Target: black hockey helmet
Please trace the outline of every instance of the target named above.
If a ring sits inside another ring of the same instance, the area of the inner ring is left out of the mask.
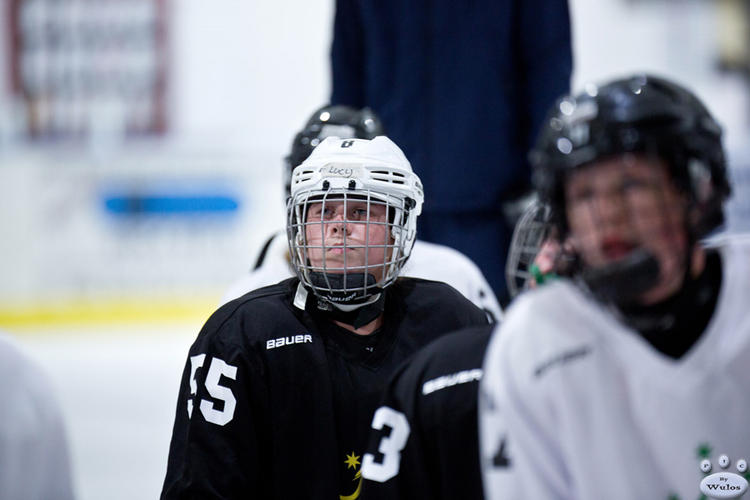
[[[580,94],[559,99],[547,117],[535,146],[529,156],[533,169],[533,181],[541,200],[549,204],[555,225],[562,240],[569,234],[564,192],[566,177],[570,172],[594,162],[629,153],[635,153],[658,158],[666,162],[672,182],[686,195],[685,231],[690,241],[695,242],[723,223],[723,201],[730,195],[721,128],[700,100],[692,93],[674,82],[649,75],[636,75],[612,81],[602,86],[589,85]],[[577,273],[591,290],[607,301],[625,303],[636,298],[659,280],[660,266],[654,255],[645,249],[632,252],[627,258],[601,267],[582,267]]]
[[[668,163],[672,180],[690,197],[688,233],[695,239],[700,238],[723,223],[723,202],[730,194],[720,126],[698,98],[682,86],[663,78],[642,74],[615,80],[603,86],[587,85],[585,91],[575,96],[566,96],[558,100],[546,119],[536,144],[528,157],[534,169],[533,180],[541,200],[550,204],[556,223],[564,236],[567,228],[563,186],[566,173],[594,161],[628,152],[654,154]]]
[[[286,193],[289,194],[290,188],[291,174],[294,168],[301,164],[312,152],[315,147],[327,137],[334,136],[344,139],[351,138],[370,139],[385,134],[380,120],[373,111],[368,108],[364,108],[360,110],[344,105],[327,105],[318,109],[311,115],[303,129],[295,135],[289,155],[285,157],[285,183]]]

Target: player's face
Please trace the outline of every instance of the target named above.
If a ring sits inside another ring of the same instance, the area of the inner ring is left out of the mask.
[[[644,248],[656,258],[660,267],[659,283],[639,297],[639,303],[650,304],[666,298],[679,288],[684,276],[687,248],[685,217],[686,199],[670,180],[666,164],[659,158],[628,154],[597,162],[573,172],[567,180],[565,190],[567,217],[571,232],[571,242],[586,266],[596,267],[612,263],[623,258],[636,248]]]
[[[386,246],[393,243],[389,232],[387,209],[385,205],[373,200],[370,204],[365,200],[347,199],[349,200],[327,200],[323,202],[316,202],[309,205],[305,230],[310,264],[317,270],[336,274],[368,271],[377,280],[382,279],[391,249]]]

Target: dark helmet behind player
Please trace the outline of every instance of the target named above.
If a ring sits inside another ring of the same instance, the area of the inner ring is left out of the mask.
[[[309,157],[315,147],[327,137],[335,136],[344,139],[352,138],[371,139],[380,135],[385,135],[381,121],[371,109],[365,108],[359,110],[345,105],[328,105],[320,108],[311,115],[303,129],[295,135],[289,155],[285,157],[285,169],[284,173],[286,194],[289,195],[292,170]]]
[[[648,75],[636,75],[612,81],[603,86],[588,85],[581,94],[559,98],[548,116],[535,146],[529,156],[534,169],[533,180],[541,200],[549,204],[561,238],[566,238],[568,228],[564,192],[566,174],[590,163],[628,153],[654,155],[667,163],[671,180],[687,196],[686,232],[693,243],[723,223],[723,202],[730,194],[720,127],[699,99],[688,90],[666,79]],[[634,255],[632,259],[624,261],[609,269],[601,269],[584,279],[595,292],[603,286],[606,290],[598,290],[615,301],[617,295],[630,296],[648,288],[658,278],[659,268],[647,255]]]

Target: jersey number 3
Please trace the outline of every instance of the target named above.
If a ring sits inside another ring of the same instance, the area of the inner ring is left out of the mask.
[[[235,397],[230,389],[220,385],[220,379],[222,375],[232,380],[236,380],[237,367],[229,365],[222,360],[214,357],[211,361],[209,369],[204,382],[207,391],[211,397],[224,403],[222,410],[217,410],[213,402],[203,399],[199,406],[201,413],[207,422],[223,426],[230,422],[233,418],[236,405]],[[190,356],[191,369],[190,380],[190,397],[187,402],[188,417],[192,419],[193,400],[197,393],[197,383],[196,378],[197,370],[204,365],[206,354]]]
[[[375,412],[371,428],[381,431],[385,425],[391,428],[391,433],[381,439],[378,450],[383,456],[382,462],[376,462],[374,454],[366,453],[363,458],[362,469],[363,478],[379,482],[385,482],[397,475],[399,471],[401,456],[401,452],[405,446],[410,433],[410,426],[404,414],[384,405]]]

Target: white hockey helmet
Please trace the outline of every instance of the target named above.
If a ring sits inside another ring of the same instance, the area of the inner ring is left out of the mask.
[[[372,139],[341,139],[337,137],[327,137],[292,174],[290,195],[287,205],[287,228],[291,262],[302,284],[319,297],[334,304],[356,305],[365,303],[395,281],[409,256],[416,237],[416,220],[421,211],[424,198],[422,184],[401,150],[387,137],[379,136]],[[347,243],[345,230],[343,246],[369,256],[371,249],[382,248],[383,260],[352,263],[326,262],[327,248],[321,232],[321,241],[315,245],[308,241],[308,230],[325,232],[325,224],[321,220],[307,221],[311,205],[344,202],[344,219],[338,222],[345,224],[366,224],[367,241]],[[369,236],[376,225],[386,226],[387,242],[370,244]],[[356,220],[350,217],[346,207],[348,203],[360,203],[366,202],[366,214]],[[379,221],[371,220],[370,209],[376,205],[385,206],[387,220]],[[322,256],[322,262],[311,263],[311,251]]]

